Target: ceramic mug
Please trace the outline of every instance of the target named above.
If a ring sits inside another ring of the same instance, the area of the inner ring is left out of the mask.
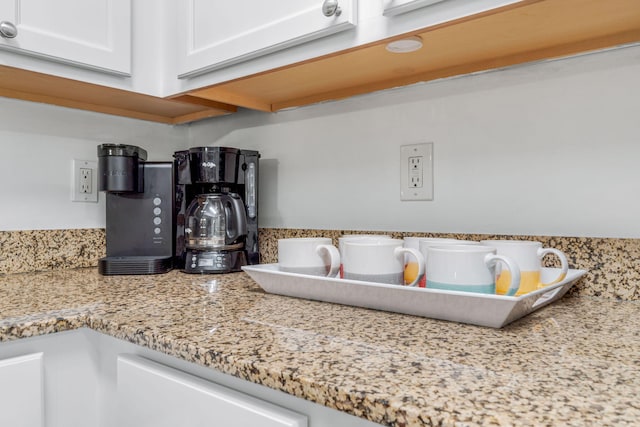
[[[440,242],[444,244],[454,242],[460,242],[459,240],[451,238],[436,238],[420,237],[408,236],[403,238],[405,248],[411,248],[420,251],[420,241],[427,241]],[[405,283],[411,283],[415,278],[418,273],[418,266],[417,264],[410,255],[405,255]],[[423,275],[422,279],[418,282],[418,287],[425,287],[425,276]]]
[[[418,287],[426,287],[426,282],[427,272],[426,268],[427,252],[428,247],[433,246],[441,246],[453,244],[466,244],[477,245],[481,244],[478,242],[467,240],[462,240],[451,238],[420,238],[418,242],[418,248],[420,252],[425,260],[425,273],[423,277],[420,281]],[[405,269],[405,273],[409,268]]]
[[[481,244],[497,248],[497,254],[508,256],[513,259],[518,265],[521,272],[521,276],[519,289],[516,295],[521,295],[561,281],[565,278],[568,270],[568,262],[564,253],[558,249],[550,248],[544,248],[541,242],[534,241],[514,240],[482,240]],[[548,283],[542,283],[541,278],[542,258],[548,254],[553,254],[559,258],[561,265],[561,271],[556,279]],[[510,275],[508,271],[502,271],[499,267],[497,271],[496,286],[498,294],[504,294],[507,290],[510,279]]]
[[[404,285],[405,254],[410,254],[415,260],[418,265],[418,276],[408,286],[416,286],[424,273],[424,261],[421,255],[416,249],[404,248],[402,239],[387,239],[346,241],[341,255],[345,279],[351,279],[399,285]]]
[[[338,242],[338,247],[340,254],[344,254],[344,246],[346,242],[355,241],[377,241],[381,239],[391,239],[391,236],[387,235],[369,234],[350,234],[339,237]],[[343,264],[341,262],[340,269],[340,273],[339,277],[344,278]]]
[[[278,240],[278,266],[281,271],[322,276],[334,276],[338,273],[340,265],[340,255],[337,248],[333,246],[330,238],[287,238]]]
[[[427,250],[426,270],[428,274],[426,282],[426,288],[471,292],[487,294],[495,294],[496,289],[495,278],[495,267],[498,262],[503,263],[511,273],[511,281],[508,288],[507,295],[513,295],[517,292],[520,281],[520,270],[515,261],[508,257],[496,254],[498,249],[480,244],[474,245],[465,245],[454,245],[430,246]]]

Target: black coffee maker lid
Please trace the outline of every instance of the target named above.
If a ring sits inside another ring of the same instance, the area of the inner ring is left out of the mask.
[[[147,157],[147,151],[140,147],[132,145],[123,144],[105,143],[107,144],[102,144],[97,147],[98,157],[116,156],[131,157],[137,157],[139,160],[146,161]]]
[[[189,149],[189,153],[209,153],[228,152],[237,154],[241,151],[239,149],[230,147],[210,146],[201,146],[199,147],[193,147]]]

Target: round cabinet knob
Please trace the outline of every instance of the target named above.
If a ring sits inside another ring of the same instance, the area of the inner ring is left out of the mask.
[[[322,11],[325,17],[337,16],[336,17],[341,15],[342,11],[338,4],[338,0],[325,0],[322,6]]]
[[[17,36],[18,32],[16,26],[12,23],[8,21],[1,21],[0,24],[0,35],[4,38],[14,38]]]

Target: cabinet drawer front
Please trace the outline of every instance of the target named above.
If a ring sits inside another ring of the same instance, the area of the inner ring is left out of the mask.
[[[118,411],[121,417],[119,425],[126,426],[152,425],[156,427],[193,426],[212,426],[239,427],[250,426],[273,427],[307,427],[307,417],[205,380],[134,355],[119,355],[117,363],[117,379]]]
[[[29,355],[0,360],[0,426],[25,427],[40,427],[44,425],[43,362],[43,352]]]

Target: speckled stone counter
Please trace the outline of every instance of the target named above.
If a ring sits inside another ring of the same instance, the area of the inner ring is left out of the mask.
[[[245,273],[211,276],[189,275],[178,272],[154,276],[101,277],[94,268],[0,276],[0,342],[83,327],[89,328],[312,401],[386,425],[397,426],[444,425],[590,425],[631,426],[640,425],[640,304],[635,301],[622,302],[586,297],[567,297],[499,330],[265,294]]]
[[[40,230],[0,231],[0,274],[17,273],[37,271],[65,269],[97,266],[97,260],[105,256],[106,238],[104,229],[68,229],[64,230]]]
[[[390,232],[375,231],[379,234],[386,233],[396,238],[408,236],[435,237],[449,237],[479,241],[483,239],[520,239],[541,241],[545,246],[557,248],[565,252],[571,268],[584,269],[588,271],[587,275],[581,282],[581,286],[572,288],[570,295],[591,296],[616,300],[640,300],[640,269],[636,266],[640,255],[640,239],[537,236],[478,234]],[[95,267],[99,258],[105,256],[105,229],[72,229],[61,230],[0,231],[0,274],[4,274],[85,267]],[[321,236],[332,238],[335,245],[342,234],[371,233],[366,231],[262,228],[258,231],[262,264],[277,262],[277,240],[281,238]],[[546,257],[544,261],[547,267],[555,267],[556,257]]]

